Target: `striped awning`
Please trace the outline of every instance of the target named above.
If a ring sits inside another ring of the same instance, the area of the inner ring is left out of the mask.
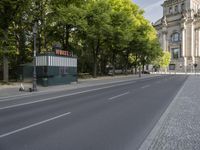
[[[37,56],[36,59],[36,66],[48,66],[63,67],[77,67],[77,58],[64,57],[52,56]]]

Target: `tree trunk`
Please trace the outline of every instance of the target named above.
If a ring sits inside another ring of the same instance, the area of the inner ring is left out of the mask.
[[[141,66],[139,66],[139,79],[141,76]]]
[[[115,50],[113,53],[112,60],[112,64],[113,62],[112,66],[113,66],[112,72],[112,76],[115,76],[115,68],[116,70],[115,65]]]
[[[126,54],[125,67],[125,75],[129,74],[128,73],[127,71],[128,69],[128,63],[129,53]]]
[[[70,35],[68,34],[70,34],[69,30],[70,26],[68,25],[66,25],[65,31],[66,29],[65,34],[65,43],[64,48],[67,50],[69,50],[69,39]]]
[[[95,48],[94,49],[94,44],[93,46],[93,78],[96,78],[97,76],[97,52]]]
[[[144,72],[145,68],[144,69],[145,65],[143,63],[142,68],[142,72]]]
[[[127,70],[128,66],[127,62],[125,65],[125,75],[129,74],[128,73]]]
[[[98,56],[100,48],[100,41],[98,38],[97,43],[95,48],[95,45],[93,45],[93,51],[94,63],[94,65],[93,68],[94,66],[93,71],[94,71],[93,76],[95,79],[97,76],[97,66]],[[92,43],[94,44],[96,42]]]
[[[8,35],[8,29],[4,29],[4,42],[6,43],[3,48],[4,49],[3,60],[3,81],[5,82],[9,82],[9,69],[8,58],[7,53],[8,49],[7,49]]]
[[[3,80],[4,82],[8,82],[9,80],[9,68],[7,55],[6,57],[4,54],[3,59]]]
[[[47,38],[46,29],[44,32],[44,47],[45,51],[49,51],[47,49]]]
[[[94,61],[93,68],[93,78],[96,78],[97,76],[97,62],[96,55],[94,55],[94,59],[93,57]]]
[[[113,76],[115,76],[115,64],[113,64],[112,75]]]
[[[135,74],[137,74],[137,66],[135,65],[134,69],[135,67]]]

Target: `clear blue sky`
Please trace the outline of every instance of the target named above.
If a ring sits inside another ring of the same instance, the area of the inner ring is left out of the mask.
[[[154,22],[161,18],[163,13],[161,4],[165,1],[163,0],[131,0],[138,5],[143,9],[145,10],[145,17],[149,20],[151,21],[149,22]]]

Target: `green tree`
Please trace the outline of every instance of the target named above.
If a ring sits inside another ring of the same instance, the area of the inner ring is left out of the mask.
[[[157,68],[162,68],[166,69],[169,65],[171,60],[171,56],[170,52],[166,51],[162,52],[162,56],[161,54],[156,60],[154,60],[152,64]]]
[[[107,0],[106,1],[100,0],[96,0],[98,1],[93,1],[89,3],[88,2],[87,9],[86,19],[87,23],[84,32],[84,37],[83,35],[84,40],[84,44],[86,48],[90,50],[93,61],[93,77],[96,77],[97,75],[97,66],[99,62],[99,58],[102,50],[103,50],[103,45],[105,44],[110,26],[109,25],[110,21],[110,17],[111,9],[109,4]]]
[[[130,52],[130,48],[128,46],[129,43],[134,37],[132,33],[134,32],[135,28],[137,28],[139,20],[138,21],[138,16],[142,13],[138,6],[133,3],[129,0],[110,0],[109,3],[111,4],[112,8],[111,19],[110,30],[110,34],[108,40],[109,42],[107,43],[111,54],[111,60],[113,71],[113,75],[115,74],[115,70],[117,62],[117,58],[119,54],[125,62],[125,70],[127,70],[128,61],[128,57]]]
[[[141,69],[141,66],[144,72],[144,66],[149,64],[158,57],[160,56],[162,51],[159,44],[158,40],[156,36],[156,32],[155,30],[150,23],[146,20],[141,16],[139,17],[141,17],[144,19],[141,19],[140,24],[136,31],[133,33],[135,38],[130,42],[130,45],[129,45],[132,51],[132,54],[134,57],[135,62],[133,64],[135,68],[135,72],[137,72],[137,68]]]
[[[10,46],[9,37],[9,33],[10,27],[15,19],[16,19],[16,17],[22,10],[27,5],[28,1],[26,0],[14,0],[16,1],[10,0],[1,0],[0,3],[0,22],[1,36],[1,40],[3,41],[1,46],[3,58],[3,80],[6,82],[8,82],[9,78],[9,62],[8,58],[9,54],[9,44]]]
[[[73,42],[76,42],[77,37],[79,32],[82,31],[82,28],[85,27],[85,23],[86,21],[84,17],[85,17],[86,10],[84,9],[86,4],[87,4],[86,1],[76,0],[77,1],[69,0],[62,0],[64,1],[59,0],[55,0],[50,3],[50,7],[51,11],[48,16],[49,18],[49,22],[51,22],[52,32],[51,36],[55,36],[56,38],[53,40],[58,41],[59,41],[64,49],[71,51],[72,51],[73,47]]]

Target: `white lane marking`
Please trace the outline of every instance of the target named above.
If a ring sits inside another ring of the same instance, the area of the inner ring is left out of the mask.
[[[39,96],[43,93],[47,93],[61,91],[65,91],[66,89],[62,90],[51,90],[37,91],[36,93],[32,93],[17,95],[4,97],[0,97],[0,102],[9,101],[15,100],[15,99],[19,97],[19,98],[23,98],[28,97],[32,95],[35,96]],[[132,79],[127,79],[118,81],[114,81],[113,83],[113,81],[104,83],[97,83],[93,85],[85,86],[88,87],[98,86],[105,85],[115,83],[120,83],[124,82],[133,81],[132,83],[138,82],[134,80],[146,81],[151,80],[153,78],[157,78],[157,76],[153,76],[151,77],[145,77],[141,79],[136,79],[138,78]],[[84,86],[85,87],[80,87],[82,88],[86,87]],[[146,79],[147,78],[149,79]]]
[[[150,87],[150,85],[146,85],[140,88],[144,89]]]
[[[131,92],[127,92],[122,94],[109,98],[109,100],[111,100],[121,97],[130,93]]]
[[[25,98],[31,96],[39,96],[43,94],[43,93],[47,93],[47,94],[52,92],[63,91],[67,90],[68,89],[60,90],[61,89],[57,90],[53,89],[54,90],[49,90],[39,91],[35,93],[24,94],[11,96],[4,97],[0,97],[0,102],[9,101],[15,100],[21,98]],[[123,80],[111,82],[101,83],[97,83],[93,85],[85,86],[79,88],[90,87],[104,85],[115,83],[120,83],[124,82],[133,81],[132,83],[134,83],[138,81],[146,81],[150,80],[154,78],[156,79],[156,78],[160,76],[152,76],[150,77],[145,77],[141,79],[136,78],[132,79],[127,79],[123,81]]]
[[[112,87],[123,86],[121,85],[126,85],[131,84],[136,82],[134,81],[135,82],[120,84],[118,84],[110,86],[98,88],[89,90],[81,91],[82,92],[77,92],[69,94],[59,96],[43,99],[42,99],[35,101],[25,103],[13,105],[0,108],[0,110],[2,110],[12,108],[18,107],[22,106],[27,105],[38,103],[46,101],[48,101],[56,99],[65,97],[72,96],[76,95],[90,92],[95,91],[97,91],[103,89],[107,89]]]
[[[5,97],[0,97],[0,102],[3,102],[12,101],[16,100],[20,98],[24,98],[32,96],[41,96],[43,92],[44,93],[47,94],[53,92],[61,92],[66,90],[51,90],[49,91],[41,91],[36,93],[32,93],[20,95]],[[118,81],[114,82],[110,82],[98,84],[97,85],[95,84],[96,85],[86,86],[89,87],[95,86],[99,86],[115,83],[120,83],[125,82],[132,81],[131,83],[135,83],[138,81],[133,81],[133,79],[132,80]],[[79,87],[82,88],[86,88],[84,87]],[[130,83],[126,83],[129,84],[130,84]]]
[[[15,130],[11,131],[7,133],[5,133],[1,135],[0,134],[0,138],[2,138],[12,135],[16,133],[18,133],[25,130],[29,129],[33,127],[38,126],[45,123],[55,120],[60,118],[71,114],[71,112],[67,112],[69,113],[65,113],[61,115],[51,118],[48,119],[37,123],[32,124],[28,126]]]

